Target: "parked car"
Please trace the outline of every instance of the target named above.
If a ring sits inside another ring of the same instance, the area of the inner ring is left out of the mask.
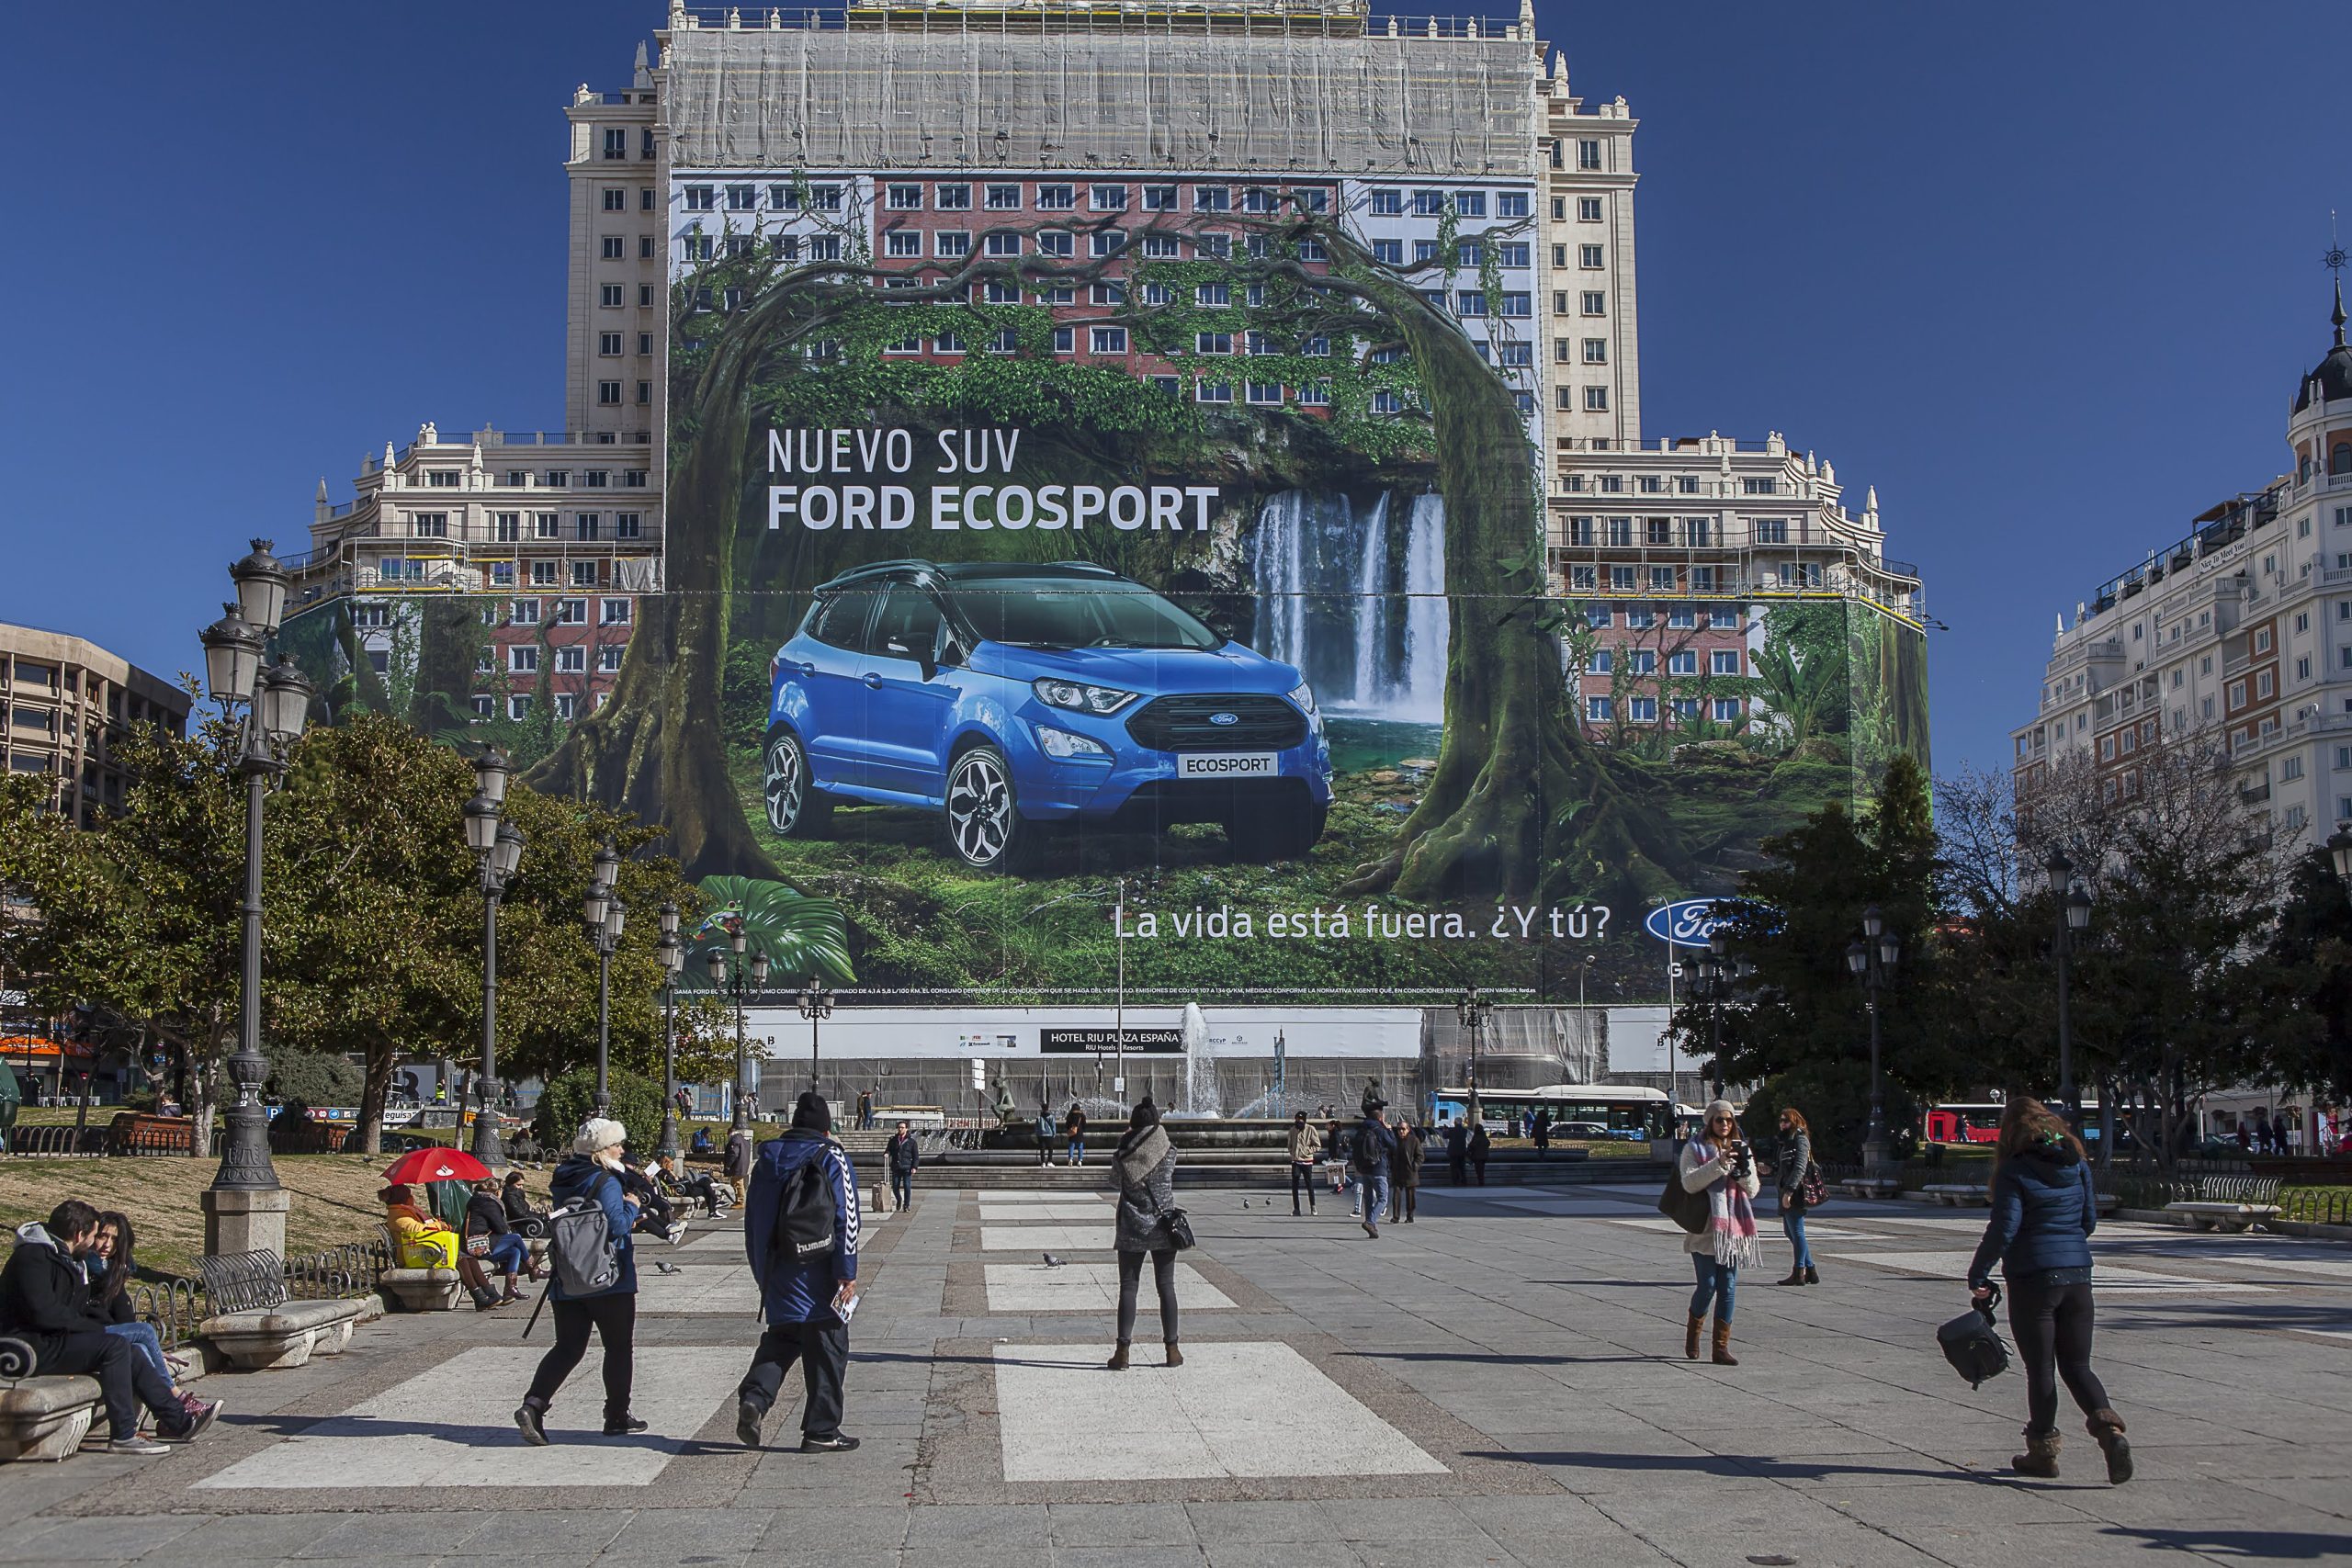
[[[1615,1136],[1605,1124],[1585,1122],[1563,1122],[1550,1127],[1550,1136],[1555,1139],[1569,1139],[1589,1141],[1606,1141]]]
[[[1329,755],[1313,694],[1297,671],[1223,637],[1161,595],[1105,568],[1087,563],[935,563],[909,559],[863,566],[821,585],[801,626],[771,660],[772,705],[764,745],[763,793],[769,826],[784,837],[823,837],[836,801],[910,807],[940,814],[949,853],[975,870],[1020,870],[1034,863],[1044,829],[1069,822],[1131,831],[1188,822],[1222,823],[1236,856],[1258,863],[1299,857],[1321,837],[1331,795]]]

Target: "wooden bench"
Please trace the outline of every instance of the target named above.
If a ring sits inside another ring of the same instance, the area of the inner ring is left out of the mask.
[[[1925,1184],[1918,1190],[1928,1199],[1943,1206],[1959,1207],[1984,1205],[1990,1203],[1990,1189],[1988,1183],[1952,1183]]]
[[[2165,1213],[2181,1214],[2187,1219],[2189,1228],[2199,1232],[2239,1233],[2277,1220],[2283,1212],[2278,1204],[2200,1201],[2170,1202],[2165,1205]]]
[[[283,1261],[274,1251],[206,1256],[199,1259],[208,1303],[215,1310],[198,1326],[198,1335],[232,1366],[243,1371],[302,1367],[314,1355],[334,1357],[346,1348],[365,1309],[362,1301],[339,1299],[295,1300],[287,1293]]]

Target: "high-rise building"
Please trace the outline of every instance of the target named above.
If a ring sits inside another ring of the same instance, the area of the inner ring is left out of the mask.
[[[113,745],[131,724],[153,723],[175,736],[184,734],[191,698],[177,686],[76,636],[0,623],[0,772],[52,781],[54,807],[79,826],[91,826],[101,812],[120,807],[130,779],[114,757]]]
[[[2324,840],[2335,823],[2352,821],[2352,354],[2339,286],[2332,313],[2333,346],[2296,384],[2285,433],[2293,468],[2259,487],[2224,499],[2193,515],[2185,535],[2150,550],[2143,561],[2094,589],[2057,627],[2034,718],[2013,731],[2015,778],[2029,789],[2067,763],[2093,770],[2106,799],[2129,800],[2140,792],[2139,752],[2166,739],[2209,731],[2228,747],[2242,796],[2291,848]]]

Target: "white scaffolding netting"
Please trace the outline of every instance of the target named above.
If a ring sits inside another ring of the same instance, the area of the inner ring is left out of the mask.
[[[684,29],[673,34],[666,58],[673,165],[712,168],[974,166],[1041,167],[1465,176],[1532,175],[1535,164],[1536,56],[1529,43],[1507,38],[1182,36],[1136,29],[1088,33],[818,29]]]

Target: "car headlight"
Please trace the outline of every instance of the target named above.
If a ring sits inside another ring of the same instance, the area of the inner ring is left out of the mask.
[[[1136,693],[1057,678],[1039,678],[1032,683],[1038,699],[1051,706],[1098,716],[1114,714],[1136,699]]]
[[[1040,745],[1049,758],[1057,760],[1087,760],[1112,761],[1112,753],[1102,745],[1089,738],[1047,726],[1040,725],[1035,727]]]
[[[1311,717],[1317,716],[1317,712],[1312,689],[1308,682],[1303,681],[1287,694],[1288,700]]]

